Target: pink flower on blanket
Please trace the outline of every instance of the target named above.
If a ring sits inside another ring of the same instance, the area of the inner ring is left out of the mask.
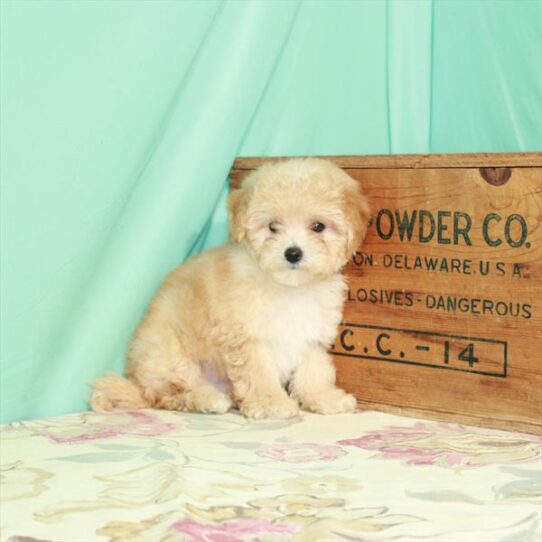
[[[125,411],[106,414],[83,413],[76,417],[70,417],[59,425],[52,422],[50,426],[39,430],[40,434],[55,443],[64,444],[74,444],[111,439],[127,435],[136,436],[157,436],[168,432],[177,427],[176,424],[162,422],[159,417],[149,412],[141,411]]]
[[[344,446],[354,446],[362,449],[378,451],[381,458],[405,461],[408,465],[437,465],[447,468],[475,468],[497,463],[514,463],[533,460],[542,456],[542,440],[526,435],[481,429],[446,423],[432,423],[418,422],[408,427],[392,427],[382,430],[370,432],[357,438],[341,440],[337,443]]]
[[[288,534],[292,534],[298,531],[300,527],[296,525],[284,524],[277,524],[267,520],[263,520],[247,518],[240,518],[222,522],[218,524],[208,524],[200,523],[190,520],[185,520],[179,521],[173,524],[169,529],[185,534],[187,542],[250,542],[258,539],[256,535],[267,533]]]
[[[284,444],[273,444],[261,446],[255,453],[262,457],[265,457],[279,461],[295,463],[304,463],[316,461],[332,461],[347,453],[337,445],[325,445],[306,443],[286,443]]]

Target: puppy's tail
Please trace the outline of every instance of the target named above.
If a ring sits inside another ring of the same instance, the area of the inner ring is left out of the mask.
[[[145,398],[141,389],[132,381],[115,374],[110,374],[98,379],[92,383],[93,390],[89,401],[92,409],[96,412],[102,413],[114,410],[125,410],[147,408],[151,407],[151,403]]]

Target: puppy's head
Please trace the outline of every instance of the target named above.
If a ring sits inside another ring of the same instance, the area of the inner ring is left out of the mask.
[[[359,246],[365,236],[371,212],[366,199],[360,192],[359,185],[340,168],[329,161],[313,158],[305,158],[265,164],[246,177],[240,188],[232,191],[229,200],[231,238],[234,242],[245,244],[261,269],[272,277],[277,283],[290,286],[297,286],[326,278],[339,271]]]

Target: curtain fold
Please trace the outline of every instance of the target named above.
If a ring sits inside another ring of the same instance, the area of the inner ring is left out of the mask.
[[[89,381],[109,370],[122,371],[125,345],[153,293],[167,272],[191,254],[226,240],[226,176],[236,155],[285,155],[542,150],[542,3],[528,0],[456,0],[274,1],[93,2],[4,0],[1,4],[0,73],[2,220],[0,231],[2,259],[0,421],[85,410]]]

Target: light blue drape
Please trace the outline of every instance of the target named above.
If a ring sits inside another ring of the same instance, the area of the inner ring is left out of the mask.
[[[190,253],[223,241],[226,235],[225,180],[233,159],[239,155],[297,155],[542,150],[542,3],[530,0],[198,1],[2,1],[1,5],[1,178],[2,184],[1,421],[86,409],[87,382],[109,370],[122,371],[125,344],[162,277]]]

